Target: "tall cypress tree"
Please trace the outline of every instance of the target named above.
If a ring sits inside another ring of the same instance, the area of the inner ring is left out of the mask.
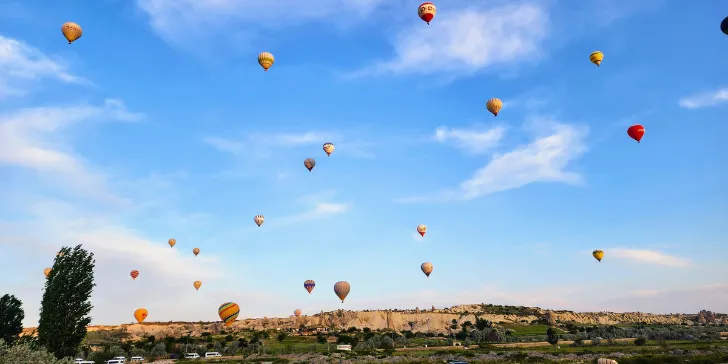
[[[86,334],[88,325],[91,321],[89,314],[92,308],[90,298],[94,285],[93,271],[95,264],[92,253],[87,252],[79,245],[74,248],[63,247],[56,257],[51,271],[46,283],[41,305],[39,325],[37,330],[39,342],[58,358],[71,357],[77,353],[77,349]]]
[[[22,330],[22,321],[24,318],[24,312],[22,308],[22,302],[14,296],[9,294],[4,294],[0,299],[0,339],[3,339],[7,344],[12,345],[18,338]]]

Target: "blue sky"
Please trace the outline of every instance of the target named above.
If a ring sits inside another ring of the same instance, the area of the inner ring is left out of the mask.
[[[669,312],[726,311],[728,182],[725,115],[728,111],[728,38],[718,30],[728,6],[717,0],[678,9],[660,1],[582,1],[578,7],[564,1],[479,2],[452,0],[438,5],[438,14],[429,27],[416,17],[417,1],[313,0],[304,7],[293,1],[233,1],[149,0],[51,4],[33,0],[0,4],[0,242],[3,254],[0,293],[14,293],[26,303],[26,326],[36,325],[45,269],[60,246],[82,244],[97,255],[94,324],[131,322],[134,308],[147,307],[150,321],[215,320],[218,305],[229,300],[241,304],[241,317],[287,316],[297,307],[310,314],[320,310],[442,306],[465,303],[533,305],[559,309]],[[61,23],[74,20],[84,28],[83,38],[68,46],[60,33]],[[331,286],[338,280],[348,280],[353,287],[345,305],[336,300]],[[275,54],[276,64],[264,73],[255,60],[261,50]],[[643,124],[647,132],[640,145],[626,136],[628,125]],[[506,103],[497,119],[486,111],[485,101],[495,96]],[[435,270],[428,280],[418,268],[423,261],[432,261]],[[606,54],[598,69],[587,58],[596,49]],[[302,164],[305,157],[317,158],[317,167],[309,174]],[[320,147],[332,141],[337,149],[328,159]],[[318,282],[311,296],[302,287],[306,278]],[[602,264],[591,258],[592,249],[605,250]],[[423,240],[414,231],[419,223],[430,228]],[[266,223],[258,229],[252,219],[265,214]],[[136,282],[127,276],[132,268],[141,271]],[[179,242],[172,250],[165,242],[172,236]],[[200,279],[204,286],[195,292],[191,282]],[[190,251],[196,246],[203,251],[195,259]]]

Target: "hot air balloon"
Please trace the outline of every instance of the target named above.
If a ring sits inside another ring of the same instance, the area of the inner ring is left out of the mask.
[[[619,363],[615,360],[603,358],[599,358],[596,363],[599,364],[617,364]]]
[[[263,215],[257,215],[254,217],[254,221],[257,225],[259,227],[263,224],[265,219]]]
[[[300,309],[296,309],[294,312],[295,317],[300,317],[302,312]]]
[[[350,291],[350,285],[348,282],[344,281],[340,281],[334,284],[334,292],[341,300],[342,304]]]
[[[311,172],[314,167],[315,167],[316,163],[314,159],[312,158],[308,158],[304,160],[304,166]]]
[[[202,282],[198,280],[193,283],[193,287],[194,286],[196,290],[199,290],[200,286],[201,288]]]
[[[51,268],[45,268],[44,270],[44,274],[46,277],[50,277],[49,276],[52,270]]]
[[[590,61],[599,67],[604,57],[603,53],[600,51],[594,51],[596,52],[592,52],[589,57]]]
[[[333,152],[335,149],[335,147],[333,143],[328,142],[324,144],[323,145],[323,149],[327,155],[328,156],[330,156]]]
[[[429,2],[424,2],[419,6],[418,11],[418,16],[429,25],[430,21],[432,21],[432,20],[436,14],[436,7],[433,3]]]
[[[428,277],[430,277],[429,276],[433,270],[433,266],[431,262],[425,262],[421,264],[421,269],[424,274]]]
[[[728,17],[726,17],[721,23],[721,30],[724,34],[728,35]]]
[[[176,239],[172,238],[168,240],[168,245],[169,243],[170,247],[174,247],[174,246],[176,243]]]
[[[313,280],[306,280],[304,283],[304,287],[308,292],[310,295],[311,293],[315,287],[315,281]]]
[[[200,249],[198,248],[193,248],[193,253],[196,257],[200,252]]]
[[[601,250],[597,250],[599,249],[595,250],[594,250],[592,254],[594,258],[600,262],[601,262],[604,256],[604,252]]]
[[[134,316],[138,323],[142,323],[147,317],[148,316],[148,312],[147,309],[143,308],[140,308],[134,311]]]
[[[234,322],[238,316],[240,311],[239,307],[236,303],[230,302],[226,302],[219,306],[218,313],[220,318],[226,326],[231,326]]]
[[[68,42],[70,44],[79,39],[82,35],[82,28],[77,24],[73,22],[67,22],[62,25],[62,32],[64,36]]]
[[[488,111],[492,113],[495,116],[493,117],[497,116],[501,109],[503,105],[502,101],[498,98],[492,98],[487,101],[486,106]]]
[[[258,62],[264,69],[264,71],[268,71],[269,68],[273,65],[275,60],[273,55],[271,53],[267,52],[261,52],[258,56]]]
[[[419,224],[416,229],[419,234],[420,234],[423,238],[426,233],[427,231],[427,226],[423,224]]]
[[[130,273],[130,275],[134,281],[139,275],[139,271],[137,270],[132,270]]]
[[[645,129],[642,125],[638,124],[629,127],[627,131],[628,135],[639,143],[644,135],[645,131]]]

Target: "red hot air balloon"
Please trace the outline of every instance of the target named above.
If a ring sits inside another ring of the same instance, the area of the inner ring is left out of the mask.
[[[432,21],[432,20],[436,14],[436,8],[434,4],[430,2],[423,2],[418,8],[418,16],[429,25],[430,21]]]
[[[130,273],[130,275],[134,281],[139,275],[139,271],[137,270],[132,270]]]
[[[645,129],[642,125],[638,124],[634,125],[633,125],[628,128],[627,133],[631,138],[635,140],[639,143],[644,135],[645,131]]]

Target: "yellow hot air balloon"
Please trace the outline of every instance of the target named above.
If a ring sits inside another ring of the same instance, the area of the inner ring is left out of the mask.
[[[44,270],[44,274],[46,277],[50,277],[49,276],[52,270],[51,268],[45,268]]]
[[[494,116],[497,116],[501,109],[503,105],[502,101],[498,98],[492,98],[488,100],[486,104],[487,110],[494,114]]]
[[[200,286],[201,288],[202,282],[198,280],[193,283],[193,287],[194,286],[196,290],[199,290]]]
[[[337,296],[338,296],[342,303],[344,303],[345,298],[347,297],[350,291],[350,285],[348,282],[344,281],[340,281],[334,284],[334,291]]]
[[[254,221],[257,225],[259,227],[264,223],[265,219],[263,215],[257,215],[254,217]]]
[[[271,53],[267,52],[261,52],[258,56],[258,62],[264,69],[264,71],[268,71],[269,68],[273,65],[275,60],[273,55]]]
[[[604,252],[601,250],[597,250],[599,249],[595,250],[594,250],[592,254],[594,258],[596,258],[600,263],[604,256]]]
[[[142,323],[147,317],[148,316],[148,312],[147,309],[143,308],[140,308],[134,311],[134,316],[138,323]]]
[[[176,243],[176,239],[172,238],[168,240],[168,243],[170,247],[174,247],[174,246]]]
[[[333,152],[335,149],[335,147],[333,143],[328,142],[324,144],[323,145],[323,149],[327,155],[328,156],[330,156]]]
[[[220,318],[226,326],[231,326],[234,322],[238,316],[240,311],[239,307],[236,303],[230,302],[226,302],[219,306],[218,313]]]
[[[416,229],[419,234],[420,234],[423,238],[426,233],[427,231],[427,226],[423,224],[419,224]]]
[[[300,317],[302,312],[300,309],[296,309],[294,312],[295,317]]]
[[[594,51],[596,52],[592,52],[589,57],[590,61],[599,67],[604,57],[603,53],[600,51]]]
[[[196,257],[200,252],[200,249],[198,248],[193,248],[193,253]]]
[[[67,40],[69,45],[70,44],[79,39],[82,35],[82,28],[77,24],[73,22],[67,22],[62,25],[62,32],[64,36]]]
[[[421,269],[424,274],[428,277],[430,277],[429,276],[433,270],[433,264],[430,262],[425,262],[421,264]]]

